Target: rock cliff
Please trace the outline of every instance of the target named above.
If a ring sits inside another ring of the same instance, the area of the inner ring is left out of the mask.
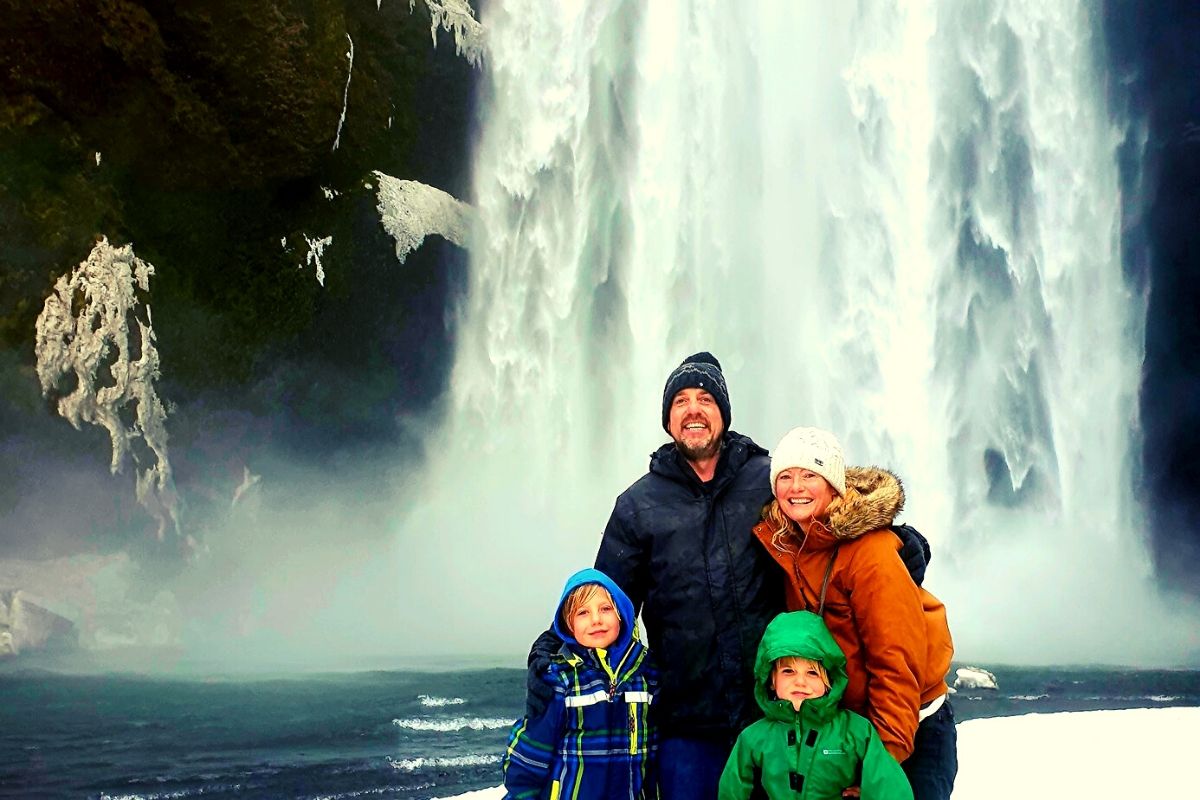
[[[33,602],[19,589],[0,590],[0,657],[9,657],[28,652],[52,649],[72,649],[78,645],[78,635],[73,622]]]
[[[34,360],[35,322],[58,278],[79,266],[102,236],[118,247],[130,244],[157,272],[140,304],[153,307],[154,340],[161,359],[160,398],[170,414],[169,433],[180,466],[174,476],[190,533],[217,524],[244,465],[259,463],[268,449],[292,463],[326,465],[344,451],[419,452],[420,436],[396,422],[434,409],[447,380],[454,331],[447,321],[466,268],[462,251],[439,240],[419,246],[401,265],[376,207],[374,171],[427,185],[458,198],[468,195],[472,104],[482,69],[458,51],[478,34],[463,27],[466,3],[219,0],[195,5],[136,0],[0,0],[0,426],[0,474],[17,476],[0,487],[0,558],[49,558],[135,549],[137,556],[172,562],[194,550],[186,537],[163,536],[155,516],[134,508],[132,475],[105,476],[106,447],[93,431],[78,432],[46,412],[59,397],[39,398]],[[112,369],[104,362],[95,375],[105,383]]]

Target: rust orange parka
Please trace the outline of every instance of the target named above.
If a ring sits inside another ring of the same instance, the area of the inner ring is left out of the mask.
[[[813,525],[807,537],[793,527],[779,535],[770,521],[759,522],[753,533],[787,574],[787,609],[820,613],[846,657],[849,683],[841,705],[870,719],[888,751],[901,762],[912,753],[920,708],[948,692],[945,680],[954,650],[943,603],[913,582],[898,553],[902,542],[889,528],[904,504],[901,482],[890,472],[873,468],[847,468],[845,495],[832,500],[822,524]]]

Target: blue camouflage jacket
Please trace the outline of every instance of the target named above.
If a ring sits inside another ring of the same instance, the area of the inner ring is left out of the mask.
[[[632,602],[609,577],[596,569],[584,569],[567,580],[558,608],[574,588],[587,583],[599,583],[610,591],[622,621],[618,639],[606,650],[584,648],[574,639],[555,611],[554,630],[565,641],[543,678],[554,690],[554,698],[540,717],[525,717],[513,725],[503,759],[505,798],[552,800],[647,800],[658,797],[655,765],[656,737],[648,714],[659,683],[645,647],[638,639]]]

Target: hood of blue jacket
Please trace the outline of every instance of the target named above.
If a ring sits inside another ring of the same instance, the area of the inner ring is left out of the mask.
[[[576,641],[572,633],[562,621],[561,610],[569,594],[576,588],[582,585],[593,583],[602,585],[611,595],[620,617],[620,629],[617,640],[607,649],[612,652],[623,654],[635,637],[636,615],[632,602],[616,583],[603,572],[592,567],[575,572],[566,582],[555,611],[552,626],[555,633],[565,642],[578,648],[586,649]]]

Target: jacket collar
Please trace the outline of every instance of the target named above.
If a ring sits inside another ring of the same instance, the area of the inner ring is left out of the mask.
[[[607,649],[602,653],[595,649],[586,648],[573,641],[563,643],[555,653],[554,658],[574,668],[578,668],[582,665],[589,664],[608,673],[613,683],[617,685],[624,683],[635,673],[642,664],[646,648],[640,641],[634,639],[623,649]]]
[[[768,452],[748,437],[731,430],[724,433],[716,470],[713,479],[706,484],[702,483],[686,460],[679,452],[674,442],[667,442],[651,455],[650,472],[678,483],[702,490],[719,491],[735,478],[743,466],[752,458],[759,455],[766,456]]]

